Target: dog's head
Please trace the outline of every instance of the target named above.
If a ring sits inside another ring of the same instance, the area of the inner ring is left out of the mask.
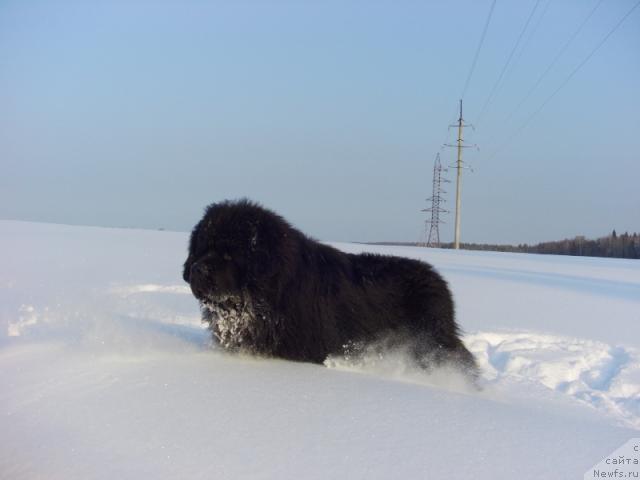
[[[285,245],[290,243],[293,230],[283,219],[274,213],[246,200],[229,201],[213,204],[206,208],[203,218],[193,229],[190,239],[188,257],[184,264],[183,279],[190,284],[193,294],[202,302],[228,295],[235,295],[245,291],[250,291],[258,285],[264,286],[274,282],[276,277],[284,270],[283,265],[286,260]]]

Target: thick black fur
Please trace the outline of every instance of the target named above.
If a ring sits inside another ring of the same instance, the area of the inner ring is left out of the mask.
[[[458,327],[454,318],[454,305],[446,281],[426,263],[405,258],[368,254],[348,254],[308,238],[275,213],[247,200],[222,202],[210,205],[191,234],[188,257],[184,265],[183,276],[202,306],[204,320],[209,323],[214,333],[226,348],[293,360],[321,363],[331,354],[342,354],[347,350],[378,341],[408,348],[420,365],[426,368],[448,360],[473,375],[477,370],[473,357],[460,340]]]

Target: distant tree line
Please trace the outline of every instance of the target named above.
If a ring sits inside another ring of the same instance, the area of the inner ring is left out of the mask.
[[[461,248],[471,250],[485,250],[511,252],[564,255],[577,256],[608,257],[634,259],[640,259],[640,235],[636,233],[630,234],[626,232],[619,236],[614,229],[610,235],[596,239],[587,239],[583,236],[578,236],[574,238],[540,243],[534,245],[520,244],[516,246],[506,245],[472,244],[461,244]],[[442,248],[453,248],[452,244],[442,244]]]
[[[610,235],[596,239],[587,239],[583,236],[578,236],[574,238],[540,243],[533,245],[524,244],[514,245],[506,245],[461,243],[460,248],[467,250],[510,252],[580,256],[625,258],[630,259],[640,259],[640,235],[636,233],[630,234],[626,232],[618,235],[614,229]],[[419,245],[414,243],[379,242],[376,244]],[[453,243],[443,243],[440,248],[453,248]]]

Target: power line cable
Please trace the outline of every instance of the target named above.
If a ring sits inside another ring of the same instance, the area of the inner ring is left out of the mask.
[[[506,71],[501,85],[507,82],[510,76],[514,71],[520,60],[530,44],[532,39],[540,26],[545,15],[550,5],[551,0],[547,0],[547,1],[542,9],[542,13],[539,15],[537,20],[533,26],[533,28],[529,29],[529,32],[525,39],[522,43],[522,47],[518,50],[515,57],[509,66]]]
[[[621,19],[601,40],[590,52],[572,71],[553,92],[523,123],[499,148],[495,150],[493,154],[489,157],[489,161],[493,159],[501,151],[513,141],[513,139],[525,129],[531,121],[556,95],[594,55],[633,12],[640,4],[640,0],[638,0],[626,13]]]
[[[491,4],[489,12],[485,22],[483,30],[477,47],[475,53],[468,75],[466,79],[461,98],[464,99],[467,90],[469,85],[477,63],[482,46],[484,42],[490,21],[491,20],[496,3],[497,0],[493,0]]]
[[[509,55],[505,63],[484,104],[476,120],[475,125],[478,126],[481,119],[494,96],[513,57],[521,41],[523,36],[529,25],[539,5],[541,0],[536,0],[536,1],[518,37],[516,42]]]
[[[547,0],[537,21],[531,30],[523,44],[523,45],[515,59],[513,65],[517,65],[521,58],[523,54],[527,49],[532,39],[535,35],[539,28],[548,10],[552,0]],[[512,66],[509,72],[513,71],[514,67]]]
[[[522,100],[517,105],[509,114],[506,118],[504,122],[508,122],[512,117],[531,96],[547,75],[566,51],[576,38],[601,4],[602,4],[604,0],[599,0],[584,19],[578,27],[572,34],[568,40],[558,52],[554,58],[539,77]]]

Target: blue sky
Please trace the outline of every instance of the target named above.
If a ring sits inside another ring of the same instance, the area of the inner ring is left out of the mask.
[[[247,196],[276,210],[310,235],[324,240],[419,240],[423,232],[425,198],[431,195],[432,161],[439,150],[446,165],[454,161],[455,151],[440,148],[447,137],[491,1],[297,1],[146,1],[1,1],[0,12],[0,218],[81,224],[189,230],[209,202]],[[464,153],[475,171],[463,173],[462,241],[510,243],[533,242],[579,235],[598,236],[612,231],[640,231],[640,112],[640,11],[639,7],[543,110],[506,146],[506,141],[636,2],[627,0],[605,0],[535,92],[514,116],[509,115],[597,1],[542,0],[484,117],[475,122],[536,1],[498,2],[464,102],[465,120],[477,124],[468,141],[479,146]],[[451,213],[440,231],[443,240],[452,240],[454,219]],[[448,186],[447,207],[453,211],[454,184]]]

